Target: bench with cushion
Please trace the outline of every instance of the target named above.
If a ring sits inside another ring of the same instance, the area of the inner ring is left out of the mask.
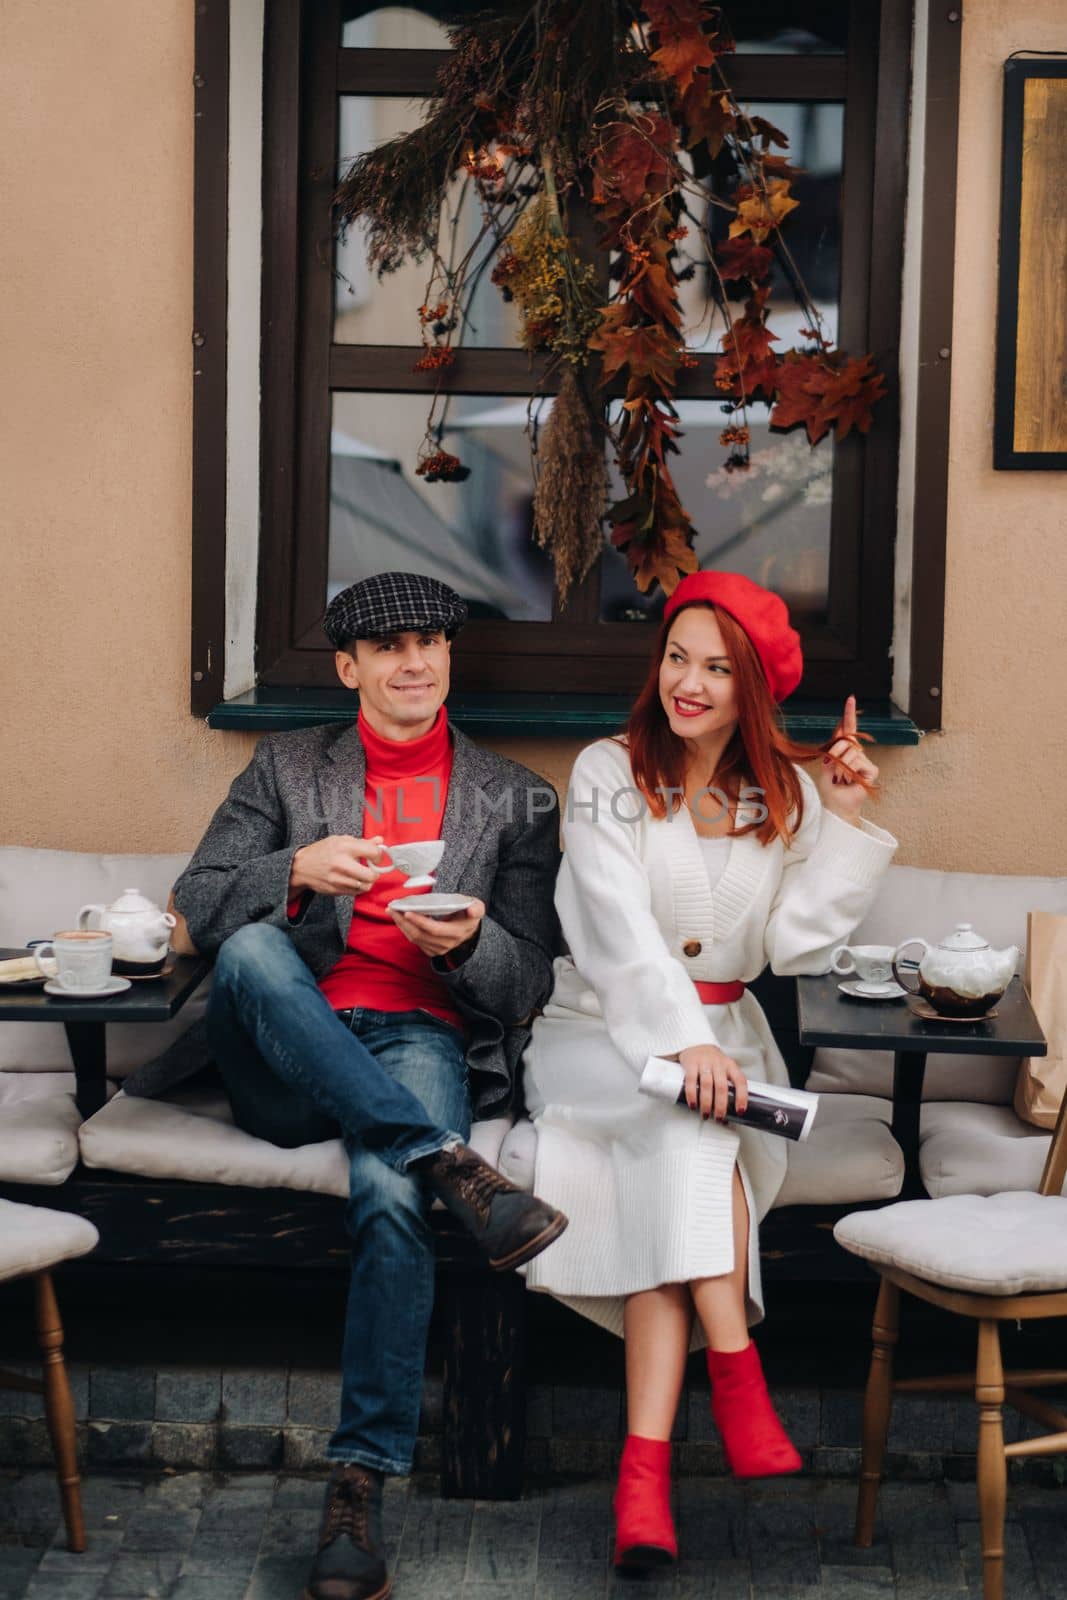
[[[235,1128],[222,1088],[197,1082],[160,1101],[130,1098],[121,1091],[121,1078],[135,1065],[158,1054],[203,1009],[205,988],[169,1026],[109,1028],[109,1100],[104,1109],[79,1127],[62,1028],[38,1024],[0,1026],[0,1182],[9,1196],[65,1182],[62,1202],[92,1218],[102,1234],[98,1259],[291,1266],[294,1271],[346,1263],[347,1244],[338,1202],[347,1195],[346,1165],[340,1140],[282,1150]],[[870,1052],[806,1051],[797,1044],[794,983],[764,973],[756,987],[795,1082],[824,1092],[819,1115],[808,1142],[789,1146],[788,1176],[760,1235],[768,1278],[847,1279],[867,1270],[834,1245],[828,1225],[845,1211],[894,1200],[901,1190],[905,1161],[890,1129],[891,1060]],[[447,1215],[437,1212],[440,1299],[446,1333],[443,1492],[503,1498],[520,1492],[523,1442],[523,1284],[513,1275],[494,1277]],[[923,1172],[932,1193],[1035,1187],[1050,1137],[1018,1120],[1011,1108],[1015,1063],[930,1055],[922,1127]],[[937,939],[957,920],[971,920],[995,942],[1024,945],[1027,909],[1067,910],[1067,880],[958,875],[894,866],[857,938],[887,942],[915,931]],[[162,903],[185,857],[83,857],[58,852],[0,849],[0,945],[48,936],[87,901],[108,901],[132,883]],[[476,1123],[471,1143],[515,1182],[532,1185],[537,1133],[527,1120]],[[6,1129],[36,1130],[32,1142]]]

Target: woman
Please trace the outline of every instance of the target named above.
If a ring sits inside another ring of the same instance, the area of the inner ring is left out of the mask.
[[[739,574],[703,572],[685,578],[669,600],[651,669],[622,739],[603,739],[582,752],[574,767],[564,822],[565,853],[555,896],[570,956],[556,960],[553,995],[535,1025],[525,1059],[526,1102],[538,1129],[535,1191],[570,1215],[570,1231],[527,1269],[528,1286],[550,1292],[625,1338],[628,1428],[616,1494],[616,1566],[673,1560],[678,1552],[669,1506],[669,1440],[690,1349],[706,1345],[714,1415],[732,1471],[745,1477],[796,1471],[801,1463],[773,1411],[748,1327],[763,1317],[756,1229],[785,1176],[785,1142],[724,1124],[730,1084],[743,1110],[749,1079],[786,1084],[789,1077],[760,1005],[746,988],[767,964],[782,975],[828,972],[832,951],[861,921],[896,850],[897,840],[859,815],[878,772],[859,746],[853,696],[826,754],[790,743],[781,731],[775,708],[801,681],[802,653],[782,599]],[[681,1062],[689,1110],[638,1094],[637,1081],[651,1054]]]

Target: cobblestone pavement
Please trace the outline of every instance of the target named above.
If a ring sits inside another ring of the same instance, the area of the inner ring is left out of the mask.
[[[386,1525],[397,1600],[607,1600],[612,1595],[719,1600],[867,1600],[969,1600],[982,1594],[974,1484],[889,1483],[883,1489],[876,1543],[860,1552],[850,1542],[855,1483],[806,1477],[746,1488],[722,1479],[687,1478],[676,1485],[681,1562],[669,1577],[653,1581],[615,1580],[609,1567],[611,1482],[599,1480],[532,1489],[519,1504],[440,1501],[432,1477],[390,1481],[386,1499]],[[323,1482],[298,1476],[178,1474],[161,1478],[96,1475],[83,1485],[91,1548],[80,1557],[65,1551],[51,1474],[0,1475],[0,1600],[298,1600],[306,1576],[323,1492]],[[1017,1485],[1009,1496],[1007,1600],[1060,1600],[1067,1595],[1067,1502],[1064,1491]]]

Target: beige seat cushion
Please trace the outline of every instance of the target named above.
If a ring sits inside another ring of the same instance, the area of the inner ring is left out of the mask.
[[[1019,1057],[976,1055],[932,1054],[928,1055],[923,1090],[923,1102],[956,1101],[962,1099],[996,1105],[1011,1105],[1019,1066]],[[811,1072],[804,1086],[815,1092],[856,1094],[892,1098],[893,1054],[887,1051],[820,1048],[815,1051]]]
[[[860,1095],[838,1096],[822,1095],[809,1138],[803,1142],[786,1142],[788,1160],[787,1173],[773,1208],[795,1205],[841,1205],[861,1201],[891,1199],[900,1193],[904,1175],[904,1156],[890,1129],[891,1103],[884,1099]]]
[[[977,1294],[1009,1295],[1067,1289],[1067,1197],[1043,1197],[1030,1192],[988,1195],[957,1195],[940,1199],[902,1202],[882,1209],[849,1215],[837,1222],[833,1234],[842,1247],[877,1264],[894,1266],[933,1283]]]
[[[81,1119],[72,1095],[63,1095],[34,1098],[4,1106],[0,1112],[0,1182],[60,1185],[70,1176],[78,1160],[78,1129]]]
[[[1006,1191],[1037,1191],[1052,1135],[1020,1120],[1010,1106],[993,1106],[958,1102],[924,1106],[921,1117],[920,1169],[925,1188],[931,1197],[967,1194],[990,1195]]]
[[[236,1128],[229,1105],[222,1091],[197,1089],[163,1100],[132,1099],[121,1092],[104,1108],[80,1127],[81,1156],[86,1166],[150,1177],[261,1188],[285,1188],[346,1198],[348,1194],[348,1164],[340,1138],[285,1150]],[[495,1165],[510,1119],[504,1118],[475,1123],[469,1142],[480,1154]]]
[[[46,1270],[62,1261],[87,1254],[95,1248],[100,1236],[92,1223],[76,1215],[0,1199],[0,1280],[7,1279]]]
[[[889,1129],[890,1107],[888,1101],[858,1096],[845,1098],[828,1096],[822,1100],[808,1141],[787,1144],[789,1169],[775,1206],[848,1204],[863,1200],[890,1199],[900,1193],[904,1169],[903,1155]],[[500,1154],[500,1171],[520,1188],[533,1190],[537,1134],[530,1120],[519,1119],[505,1137]]]

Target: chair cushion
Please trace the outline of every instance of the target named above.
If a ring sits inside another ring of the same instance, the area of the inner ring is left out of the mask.
[[[236,1128],[224,1092],[202,1088],[178,1092],[166,1099],[135,1099],[119,1092],[110,1103],[81,1126],[79,1137],[82,1158],[86,1166],[150,1177],[261,1188],[284,1188],[348,1198],[348,1163],[340,1138],[285,1150]],[[494,1166],[510,1119],[496,1118],[474,1124],[469,1143]]]
[[[0,1280],[46,1270],[64,1260],[87,1254],[95,1248],[100,1236],[92,1223],[76,1215],[0,1199]]]
[[[959,1101],[964,1096],[970,1101],[999,1105],[1011,1105],[1019,1066],[1019,1057],[932,1054],[928,1055],[923,1092],[923,1102]],[[817,1048],[805,1087],[815,1092],[856,1094],[892,1098],[893,1054],[887,1051]]]
[[[1033,908],[1067,914],[1067,876],[1048,877],[942,871],[927,867],[891,865],[879,888],[878,894],[850,942],[898,943],[911,934],[937,940],[958,921],[972,922],[994,946],[1014,945],[1026,950],[1027,912]]]
[[[1034,1194],[1038,1188],[1052,1135],[1020,1120],[1010,1106],[991,1106],[958,1102],[924,1106],[921,1116],[920,1171],[929,1196],[936,1198],[964,1194],[990,1195],[1007,1191],[1028,1191]]]
[[[774,1206],[847,1204],[862,1200],[892,1198],[901,1192],[904,1168],[903,1155],[889,1129],[891,1107],[887,1101],[859,1096],[823,1099],[807,1142],[788,1144],[788,1172]],[[529,1192],[534,1186],[537,1133],[533,1123],[524,1118],[517,1121],[503,1140],[498,1167],[509,1180]]]
[[[977,1294],[1006,1295],[1067,1289],[1067,1197],[1045,1197],[1030,1192],[988,1195],[957,1195],[935,1200],[905,1201],[879,1210],[850,1214],[835,1224],[834,1236],[844,1248],[875,1263],[897,1267],[930,1282]]]
[[[0,1182],[60,1185],[69,1177],[78,1161],[78,1128],[81,1118],[72,1095],[62,1094],[5,1104],[0,1115]]]
[[[98,854],[9,846],[0,848],[0,946],[19,947],[31,939],[50,938],[56,931],[73,926],[81,905],[91,903],[110,904],[127,886],[135,886],[163,906],[175,881],[189,860],[188,854]],[[108,1073],[117,1078],[155,1057],[205,1013],[209,978],[172,1021],[155,1024],[112,1024],[107,1027]],[[0,1029],[0,1071],[55,1072],[70,1069],[70,1055],[62,1024],[6,1022]]]
[[[792,1205],[837,1205],[896,1197],[902,1188],[905,1158],[890,1130],[891,1103],[883,1099],[860,1095],[822,1096],[808,1140],[801,1142],[787,1142],[788,1167],[785,1179],[774,1203],[774,1208]]]

